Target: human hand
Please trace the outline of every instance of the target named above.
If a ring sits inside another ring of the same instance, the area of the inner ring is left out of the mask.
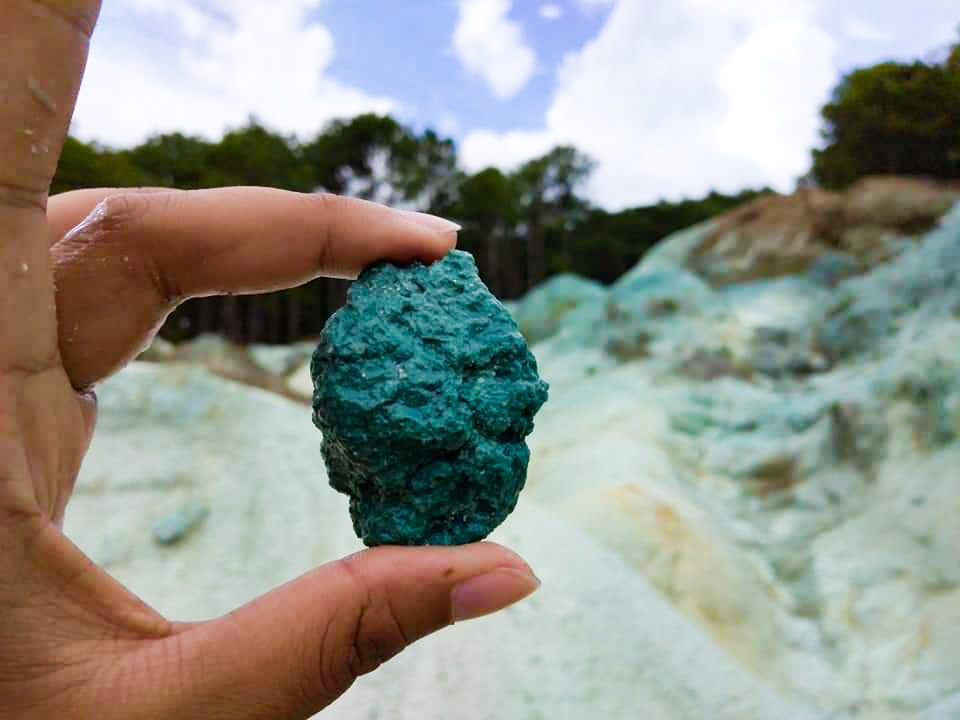
[[[415,640],[450,623],[495,611],[531,593],[538,584],[526,564],[510,551],[489,543],[453,548],[376,548],[324,566],[223,617],[206,623],[174,623],[161,616],[85,557],[60,531],[64,512],[95,423],[96,401],[89,388],[137,355],[176,304],[191,296],[265,291],[302,283],[319,274],[349,276],[376,259],[435,261],[455,243],[455,232],[439,219],[400,213],[362,201],[253,188],[200,191],[84,191],[46,199],[69,122],[99,4],[98,0],[0,0],[0,439],[0,718],[306,718],[333,701],[361,674],[368,672]]]

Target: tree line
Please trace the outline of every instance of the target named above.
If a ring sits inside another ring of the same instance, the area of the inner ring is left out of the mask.
[[[462,226],[458,246],[474,254],[484,281],[502,299],[517,298],[555,272],[575,271],[603,282],[612,282],[664,236],[733,207],[756,195],[753,191],[731,196],[712,194],[704,199],[654,205],[612,214],[590,205],[579,192],[594,163],[572,147],[559,147],[511,172],[490,168],[471,174],[460,169],[454,142],[429,130],[417,132],[390,117],[369,114],[333,122],[307,142],[274,132],[253,119],[214,142],[178,133],[158,135],[135,147],[118,150],[68,137],[53,185],[53,192],[100,186],[157,186],[193,189],[238,185],[258,185],[306,192],[328,191],[434,213],[457,220]],[[321,278],[296,289],[266,295],[204,298],[187,303],[173,314],[162,332],[169,339],[182,339],[203,332],[220,332],[239,342],[287,342],[318,334],[328,316],[343,303],[347,282]]]
[[[619,277],[665,236],[731,209],[770,190],[762,189],[640,207],[612,213],[591,205],[581,194],[594,162],[571,146],[560,146],[508,173],[492,167],[470,174],[459,166],[455,143],[431,130],[416,131],[387,116],[369,114],[333,122],[305,141],[275,132],[253,119],[215,141],[174,133],[158,135],[130,149],[116,149],[68,137],[52,188],[53,192],[100,186],[159,186],[192,189],[239,185],[267,186],[305,192],[329,191],[454,218],[463,226],[458,245],[474,254],[485,282],[502,299],[515,299],[553,274],[570,271],[607,283]],[[921,174],[960,180],[960,43],[927,62],[883,64],[853,72],[842,79],[822,112],[824,146],[814,151],[807,182],[839,190],[867,174]],[[238,342],[284,343],[318,335],[327,317],[343,303],[347,282],[321,279],[287,291],[257,296],[214,297],[191,301],[176,310],[161,332],[169,339],[181,340],[203,332],[219,332]]]

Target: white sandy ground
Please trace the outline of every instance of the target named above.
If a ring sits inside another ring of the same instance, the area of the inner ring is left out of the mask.
[[[220,379],[199,368],[133,365],[101,388],[101,424],[67,517],[66,530],[84,549],[158,610],[180,620],[214,617],[319,563],[357,549],[342,498],[327,487],[316,434],[304,406]],[[533,599],[500,615],[458,626],[420,642],[354,688],[323,717],[405,720],[457,717],[469,720],[619,718],[814,718],[776,695],[709,640],[699,628],[683,619],[624,558],[527,496],[494,538],[517,550],[533,564],[545,585]],[[190,498],[211,508],[209,518],[180,544],[162,548],[151,541],[152,524]]]

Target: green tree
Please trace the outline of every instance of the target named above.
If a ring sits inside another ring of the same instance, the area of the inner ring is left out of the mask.
[[[214,186],[214,182],[210,177],[212,143],[179,133],[157,135],[129,151],[131,161],[152,176],[158,185],[183,189],[194,189]]]
[[[540,158],[530,161],[522,166],[516,174],[516,182],[525,229],[527,253],[527,283],[532,286],[542,281],[547,275],[547,235],[551,234],[562,242],[566,235],[586,214],[588,205],[576,192],[593,170],[594,162],[571,146],[559,146]]]
[[[569,243],[551,258],[551,270],[580,272],[604,283],[611,283],[639,262],[642,256],[667,236],[710,219],[772,191],[766,188],[760,191],[748,190],[735,195],[725,195],[713,192],[703,198],[670,202],[662,201],[652,205],[627,209],[615,213],[593,208],[584,220],[577,225],[575,232],[576,242]]]
[[[386,181],[386,168],[378,167],[383,156],[400,142],[404,134],[403,128],[392,118],[373,114],[364,114],[348,120],[334,120],[312,141],[304,146],[304,158],[311,167],[316,181],[324,190],[340,194],[349,194],[370,199],[380,194],[380,184]]]
[[[457,200],[447,213],[456,219],[463,227],[459,241],[460,247],[475,254],[481,274],[493,292],[499,295],[510,294],[511,289],[522,284],[523,280],[516,271],[523,267],[522,257],[518,263],[515,258],[517,246],[515,232],[519,217],[518,197],[514,180],[496,168],[489,168],[475,174],[463,177],[459,184]]]
[[[351,119],[334,121],[311,142],[304,147],[304,157],[311,167],[319,186],[328,191],[373,200],[391,205],[403,205],[424,209],[448,206],[453,202],[458,178],[456,151],[452,140],[440,138],[434,131],[428,130],[419,135],[388,116],[365,114]]]
[[[394,162],[395,184],[402,192],[404,199],[419,209],[440,212],[452,205],[457,196],[462,175],[459,169],[455,144],[449,139],[442,138],[429,129],[418,136],[410,134],[403,144]]]
[[[227,133],[220,142],[212,146],[206,158],[210,168],[204,179],[205,186],[249,185],[279,188],[298,191],[311,191],[317,183],[310,168],[303,158],[303,152],[295,140],[270,131],[252,118],[247,126]]]
[[[156,184],[156,178],[147,171],[137,165],[127,151],[115,152],[93,143],[88,144],[69,136],[65,142],[51,190],[53,194],[79,189],[97,187],[129,187]]]
[[[960,178],[960,43],[942,63],[915,62],[910,64],[888,62],[853,72],[844,78],[823,110],[825,148],[814,151],[813,178],[827,188],[844,188],[859,178],[871,174],[916,174],[947,178]]]

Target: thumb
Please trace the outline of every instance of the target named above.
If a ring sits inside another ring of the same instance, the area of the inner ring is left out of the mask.
[[[173,638],[178,644],[176,696],[181,707],[207,707],[210,717],[235,719],[248,718],[307,718],[335,700],[358,676],[373,671],[414,641],[450,624],[497,611],[531,594],[540,584],[528,566],[514,553],[490,542],[458,547],[383,547],[364,551],[315,570],[220,619],[188,628]]]

